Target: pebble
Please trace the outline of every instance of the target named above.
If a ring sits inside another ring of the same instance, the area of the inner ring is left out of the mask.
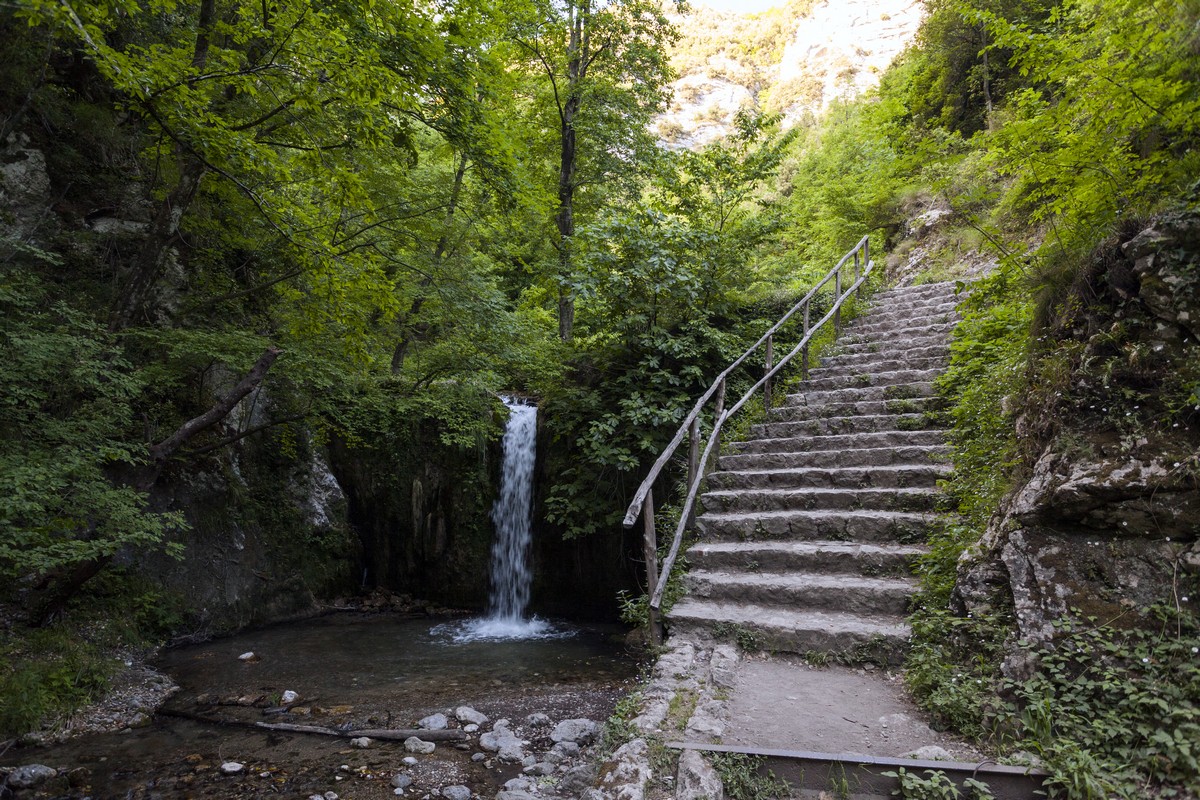
[[[472,724],[477,726],[485,724],[489,721],[488,716],[468,706],[459,706],[455,711],[455,716],[461,723]]]
[[[444,714],[436,713],[420,719],[417,727],[428,730],[445,730],[448,726],[448,717]]]
[[[339,800],[339,795],[332,791],[326,791],[323,796],[324,800]]]
[[[448,800],[470,800],[472,792],[468,787],[460,785],[446,786],[441,791],[441,795]]]
[[[407,738],[404,742],[404,747],[407,752],[419,754],[428,754],[433,753],[436,748],[435,743],[424,741],[415,736]]]
[[[414,766],[418,764],[418,759],[411,756],[407,756],[402,759],[402,763],[408,766]]]
[[[473,754],[471,758],[472,762],[478,763],[485,761],[487,757],[483,752],[478,752]]]
[[[405,789],[412,785],[413,779],[409,776],[400,772],[391,778],[391,785],[398,789]]]
[[[244,771],[245,765],[239,762],[229,761],[221,764],[220,769],[221,773],[225,775],[234,775],[239,774]]]
[[[550,718],[545,713],[532,713],[526,717],[526,723],[530,726],[535,728],[546,727],[550,726]]]
[[[249,651],[239,655],[238,660],[245,662],[253,662],[261,660],[259,656],[255,652]]]
[[[295,703],[300,697],[298,693],[292,690],[285,690],[281,696],[281,704],[288,705]]]
[[[480,728],[479,724],[471,723],[464,726],[463,731],[470,734],[478,732]]]
[[[373,741],[368,737],[358,737],[350,740],[350,745],[355,748],[366,749],[370,747]]]

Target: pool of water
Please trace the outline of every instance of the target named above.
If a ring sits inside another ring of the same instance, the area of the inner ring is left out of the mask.
[[[253,728],[255,722],[279,722],[346,729],[369,727],[407,728],[428,714],[468,704],[495,719],[505,716],[519,724],[529,713],[546,713],[553,721],[577,717],[605,720],[619,698],[634,685],[638,664],[624,649],[618,626],[575,626],[550,620],[535,639],[477,635],[480,626],[469,620],[446,621],[345,613],[248,632],[164,653],[157,665],[182,687],[148,727],[80,738],[60,745],[13,749],[0,755],[3,765],[38,763],[85,773],[77,788],[21,797],[163,798],[302,797],[331,790],[363,800],[392,798],[390,776],[407,768],[416,780],[416,798],[447,784],[464,783],[486,797],[519,771],[519,765],[485,766],[470,760],[474,746],[462,751],[445,744],[415,767],[403,767],[401,744],[381,742],[367,750],[348,749],[348,739]],[[262,707],[290,689],[301,696],[294,713],[276,714]],[[230,759],[247,764],[244,777],[221,776],[219,766]],[[179,714],[202,717],[209,721],[181,718]],[[238,659],[253,651],[256,661]]]

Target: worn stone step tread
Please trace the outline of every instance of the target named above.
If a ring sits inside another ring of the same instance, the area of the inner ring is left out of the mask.
[[[751,440],[730,443],[730,448],[740,455],[764,453],[817,452],[832,450],[864,449],[888,446],[942,445],[947,441],[948,431],[940,429],[873,431],[854,434],[831,434],[819,435],[763,437]]]
[[[668,615],[669,619],[689,619],[714,623],[722,622],[759,627],[774,627],[789,631],[818,631],[830,634],[851,633],[865,637],[908,638],[910,629],[901,616],[869,616],[828,611],[800,610],[755,604],[745,604],[726,601],[716,602],[693,598],[684,598],[675,604]]]
[[[750,571],[693,569],[688,573],[691,579],[730,586],[745,585],[766,586],[778,588],[782,591],[795,588],[814,589],[823,589],[831,591],[856,591],[898,593],[906,596],[912,594],[918,586],[918,579],[911,577],[872,577],[848,574],[808,573],[784,573],[767,571],[755,572]]]
[[[772,408],[768,415],[768,423],[809,421],[815,419],[852,416],[874,416],[903,413],[910,413],[939,410],[939,398],[931,395],[914,398],[901,398],[889,400],[866,400],[855,402],[833,402],[810,405],[785,405]]]
[[[872,488],[866,489],[818,488],[743,489],[706,492],[702,498],[703,510],[736,511],[762,511],[800,509],[842,509],[846,510],[867,509],[921,511],[934,509],[940,494],[933,488]]]
[[[688,555],[740,554],[744,555],[771,554],[807,555],[825,553],[839,555],[848,558],[880,555],[906,557],[915,557],[928,553],[928,547],[913,544],[826,541],[772,541],[700,542],[688,549]]]
[[[748,440],[764,439],[793,438],[806,435],[813,436],[878,432],[903,432],[926,429],[931,423],[924,413],[898,413],[894,414],[864,415],[820,416],[805,420],[765,423],[752,426]]]
[[[878,522],[896,525],[918,527],[932,525],[940,516],[934,512],[914,511],[900,511],[888,509],[777,509],[758,511],[706,511],[699,520],[706,525],[733,525],[765,521],[780,520],[814,524],[821,521],[834,520],[850,524],[860,521]]]
[[[950,446],[944,445],[898,445],[889,447],[771,453],[743,453],[720,456],[717,469],[722,472],[759,471],[813,467],[820,468],[844,468],[868,466],[899,466],[949,463],[945,460],[951,452]]]
[[[711,474],[709,479],[720,476],[725,479],[750,478],[774,478],[785,482],[791,479],[813,476],[831,477],[850,476],[868,476],[875,475],[892,476],[903,475],[939,477],[949,472],[951,468],[949,464],[925,463],[914,464],[891,464],[846,466],[788,467],[772,467],[757,469],[749,468],[721,470]]]
[[[878,400],[889,400],[912,399],[935,396],[936,389],[932,381],[886,385],[856,386],[833,389],[813,389],[802,386],[805,390],[801,392],[786,395],[779,407],[809,406],[824,405],[833,402],[860,402]]]
[[[889,386],[933,382],[946,370],[940,368],[906,369],[876,372],[853,370],[838,370],[833,374],[829,374],[819,377],[811,377],[801,385],[807,391],[846,388],[864,388],[870,386]]]

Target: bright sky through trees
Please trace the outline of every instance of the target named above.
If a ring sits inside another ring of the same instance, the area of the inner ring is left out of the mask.
[[[705,6],[722,12],[745,13],[758,13],[784,4],[779,0],[695,0],[694,7]]]

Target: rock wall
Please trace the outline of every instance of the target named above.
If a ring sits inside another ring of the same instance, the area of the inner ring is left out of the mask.
[[[1200,214],[1179,213],[1134,226],[1096,253],[1084,275],[1050,306],[1030,396],[1013,400],[1015,423],[1029,466],[976,547],[962,555],[955,598],[962,613],[985,612],[999,603],[1011,602],[1021,638],[1035,642],[1053,638],[1055,621],[1074,610],[1113,624],[1139,625],[1146,607],[1160,602],[1192,610],[1200,598],[1200,346]],[[1020,673],[1021,657],[1016,651],[1009,665],[1010,672]]]

